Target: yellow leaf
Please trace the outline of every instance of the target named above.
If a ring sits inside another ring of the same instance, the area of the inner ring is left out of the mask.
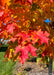
[[[35,22],[35,18],[33,18],[34,23]]]
[[[13,17],[13,15],[10,16]]]
[[[17,18],[17,16],[14,16],[14,18]]]
[[[54,12],[54,9],[51,9],[52,12]]]

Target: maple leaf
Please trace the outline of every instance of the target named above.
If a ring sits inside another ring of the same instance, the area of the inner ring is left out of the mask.
[[[19,62],[24,63],[25,61],[25,60],[29,58],[28,55],[28,50],[25,49],[25,47],[21,49],[21,56],[20,54],[21,61]]]
[[[14,0],[15,3],[18,3],[16,2],[20,3],[25,4],[26,0]],[[32,0],[27,0],[27,3],[28,1],[31,5],[32,4]]]
[[[33,33],[32,31],[31,37],[33,45],[34,44],[39,40],[37,39],[39,39],[36,31],[34,31]]]
[[[24,63],[26,59],[30,58],[28,56],[28,51],[26,47],[25,46],[23,47],[20,45],[18,45],[15,49],[15,53],[14,54],[16,54],[16,53],[21,52],[19,56],[19,62]],[[20,61],[20,59],[21,59],[21,60]]]
[[[44,33],[44,36],[49,37],[50,35],[46,30]]]
[[[10,0],[1,0],[1,3],[4,7],[5,5],[6,3],[9,7],[10,3]]]
[[[27,45],[22,47],[23,46],[19,45],[15,48],[15,53],[14,54],[18,53],[20,51],[21,52],[19,58],[19,62],[24,63],[26,59],[29,59],[28,54],[28,52],[30,52],[32,56],[37,56],[36,53],[37,48],[34,47],[30,44]]]
[[[30,37],[29,39],[30,35],[29,35],[24,31],[22,32],[21,32],[15,35],[15,37],[21,37],[22,38],[22,42],[26,41],[24,40],[30,41]]]
[[[17,38],[11,38],[10,41],[12,41],[14,43]]]
[[[4,19],[4,23],[8,23],[11,19],[11,17],[8,17]]]
[[[46,43],[48,46],[48,42],[49,38],[45,36],[50,36],[49,35],[46,31],[44,34],[43,31],[39,30],[38,32],[37,30],[37,34],[40,40],[41,40],[41,44]],[[47,34],[48,34],[48,35],[47,35]]]
[[[32,0],[26,0],[31,4],[32,4]]]
[[[4,11],[0,11],[0,16],[1,18],[4,13]]]
[[[37,48],[33,47],[31,44],[28,45],[29,51],[30,52],[32,56],[37,56],[36,53]]]
[[[31,36],[32,42],[34,45],[37,41],[38,42],[40,46],[41,44],[46,43],[48,46],[48,42],[49,38],[48,38],[50,34],[46,31],[45,32],[41,31],[41,29],[38,31],[36,31],[32,32]],[[40,40],[39,41],[39,39],[40,39]]]
[[[41,44],[46,43],[48,46],[48,42],[49,38],[43,37],[41,39]]]
[[[12,33],[13,33],[14,28],[14,24],[11,24],[7,26],[7,32]]]
[[[21,47],[20,45],[15,48],[15,53],[14,54],[18,53],[20,51]]]
[[[50,0],[50,2],[53,2],[53,0]]]

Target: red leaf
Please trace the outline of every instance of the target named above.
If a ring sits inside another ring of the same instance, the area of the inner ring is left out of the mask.
[[[53,2],[53,0],[50,0],[50,2]]]
[[[48,39],[49,33],[45,32],[44,34],[43,31],[39,30],[38,32],[37,30],[37,34],[40,40],[41,40],[41,44],[46,43],[48,46],[48,42],[49,38]]]
[[[15,53],[14,54],[18,53],[20,51],[21,47],[20,45],[15,48]]]
[[[32,0],[26,0],[31,4],[32,4]]]
[[[0,13],[0,16],[1,18],[4,13],[2,10]]]
[[[28,46],[29,49],[29,53],[30,51],[32,56],[37,56],[36,53],[37,48],[33,47],[30,43]]]
[[[7,26],[7,32],[12,33],[13,33],[14,28],[14,24],[11,24]]]
[[[14,43],[17,38],[11,38],[10,41],[12,41]]]

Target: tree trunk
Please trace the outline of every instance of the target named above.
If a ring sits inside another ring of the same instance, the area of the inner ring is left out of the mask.
[[[53,61],[53,57],[50,57],[49,60],[49,65],[48,72],[49,70],[49,75],[52,75],[52,67]]]

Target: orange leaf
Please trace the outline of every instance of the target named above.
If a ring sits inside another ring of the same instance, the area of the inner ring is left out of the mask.
[[[10,0],[1,0],[1,3],[4,7],[5,5],[6,3],[9,7],[10,3]]]

